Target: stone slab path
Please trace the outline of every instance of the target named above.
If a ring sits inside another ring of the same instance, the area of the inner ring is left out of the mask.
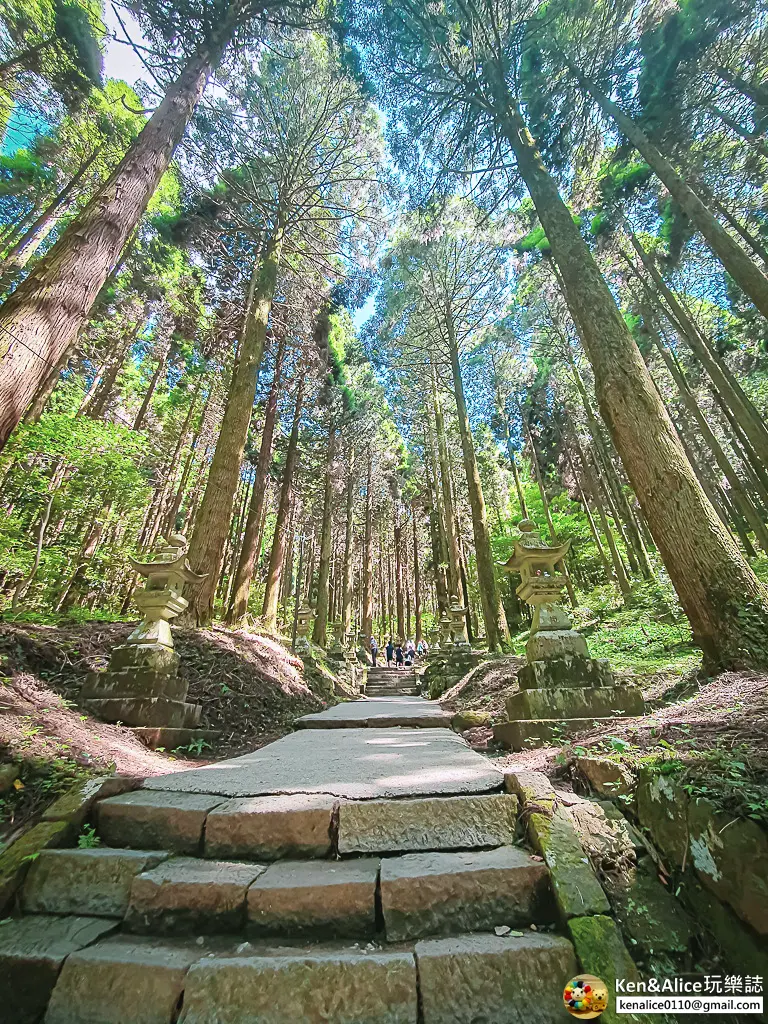
[[[246,756],[144,781],[143,786],[98,799],[90,813],[102,845],[93,849],[43,849],[29,868],[13,917],[0,931],[0,1018],[19,1024],[482,1024],[552,1024],[563,1017],[562,984],[577,971],[574,950],[557,922],[558,897],[545,859],[516,844],[520,801],[500,771],[448,728],[438,707],[421,700],[362,700],[329,709],[304,728]],[[382,728],[395,713],[405,725]]]
[[[380,728],[405,726],[430,728],[437,727],[450,728],[452,715],[433,702],[414,696],[389,696],[385,697],[366,697],[357,701],[341,703],[322,712],[308,715],[297,720],[296,727],[317,729],[373,727]]]
[[[157,791],[194,793],[236,797],[297,793],[323,793],[346,799],[368,799],[412,796],[473,794],[501,790],[504,776],[488,759],[470,749],[460,736],[444,728],[402,728],[356,728],[306,729],[296,732],[247,755],[195,769],[146,779],[143,788]],[[343,707],[357,707],[358,701]]]

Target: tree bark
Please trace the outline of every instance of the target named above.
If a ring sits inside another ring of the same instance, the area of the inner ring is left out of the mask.
[[[348,467],[349,465],[346,489],[345,514],[346,512],[344,551],[343,557],[342,610],[341,618],[343,628],[344,644],[352,626],[353,578],[353,550],[354,528],[353,519],[355,479],[354,467],[354,451],[349,454]]]
[[[689,346],[703,366],[712,381],[714,392],[720,395],[730,408],[741,427],[747,435],[764,466],[768,468],[768,432],[759,414],[726,366],[720,362],[712,351],[709,344],[680,302],[661,276],[653,261],[634,235],[629,234],[630,241],[646,270],[650,275],[664,300],[667,308],[662,307],[668,320]],[[628,261],[636,273],[637,269]]]
[[[139,222],[172,156],[202,95],[213,68],[217,65],[235,30],[239,4],[234,3],[213,37],[192,57],[108,180],[66,229],[51,249],[0,308],[0,445],[2,449],[48,369],[76,337],[131,232]]]
[[[329,591],[333,512],[333,481],[332,476],[336,450],[336,428],[333,418],[329,424],[327,448],[327,456],[322,517],[316,610],[312,640],[320,646],[325,647],[327,642]]]
[[[369,446],[368,455],[365,515],[365,533],[363,557],[362,619],[361,630],[366,637],[370,637],[372,630],[373,606],[373,568],[372,507],[372,481],[373,459],[372,451]]]
[[[447,545],[448,567],[448,586],[450,594],[458,597],[460,585],[458,541],[455,526],[455,513],[450,480],[450,468],[444,418],[433,367],[432,372],[432,388],[436,435],[440,468],[439,475],[442,493],[444,516],[444,534]]]
[[[265,630],[274,632],[277,625],[277,614],[286,547],[288,516],[292,497],[293,483],[298,456],[298,444],[305,378],[302,372],[299,379],[294,409],[293,423],[287,450],[271,552],[266,586],[262,610],[262,618]]]
[[[260,261],[254,269],[257,279],[253,300],[239,349],[239,357],[230,388],[203,500],[198,513],[189,551],[190,563],[195,571],[208,574],[202,585],[196,589],[190,606],[199,624],[209,621],[213,614],[214,599],[222,566],[228,530],[253,408],[269,317],[276,287],[283,240],[283,225],[279,221],[263,250]]]
[[[414,609],[415,643],[418,644],[422,639],[422,617],[421,576],[419,551],[417,517],[415,504],[412,504],[413,526],[413,567],[414,589]]]
[[[402,526],[399,509],[395,509],[393,531],[395,567],[395,583],[397,630],[398,636],[401,640],[406,641],[406,629],[403,582],[402,537]]]
[[[511,641],[495,578],[492,552],[484,499],[467,412],[457,343],[450,315],[446,323],[462,450],[472,515],[473,533],[480,594],[489,650],[506,649]]]
[[[276,354],[273,379],[266,405],[254,487],[226,619],[229,625],[235,625],[244,621],[247,611],[252,580],[261,544],[262,512],[265,506],[278,402],[286,344],[286,333],[281,331]]]
[[[652,534],[709,667],[744,664],[768,665],[768,648],[764,624],[768,615],[768,596],[723,525],[701,487],[683,451],[639,351],[626,326],[613,297],[541,157],[502,76],[495,79],[499,116],[550,244],[565,286],[565,297],[593,368],[600,410],[644,512]]]

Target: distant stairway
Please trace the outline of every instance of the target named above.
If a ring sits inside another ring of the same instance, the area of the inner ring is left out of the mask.
[[[416,675],[412,668],[397,670],[393,668],[389,669],[378,667],[368,669],[368,677],[365,692],[365,696],[378,697],[415,696],[420,692]]]

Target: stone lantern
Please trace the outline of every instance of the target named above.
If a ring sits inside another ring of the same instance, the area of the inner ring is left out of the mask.
[[[494,738],[516,750],[540,744],[562,732],[590,728],[594,721],[642,714],[645,708],[638,687],[617,685],[608,662],[590,656],[585,638],[572,628],[571,618],[561,602],[567,577],[556,568],[570,548],[570,542],[549,547],[542,539],[534,521],[524,520],[518,525],[522,536],[515,542],[512,557],[501,567],[506,571],[520,573],[521,582],[516,589],[518,596],[533,608],[532,626],[526,646],[527,664],[518,671],[519,691],[506,700],[509,722],[494,727]]]
[[[339,621],[331,622],[331,628],[333,640],[328,650],[328,654],[338,658],[343,656],[345,650],[344,645],[344,629],[343,622]]]
[[[187,608],[189,602],[181,595],[184,585],[199,585],[205,577],[192,571],[186,558],[187,544],[185,536],[175,534],[160,539],[161,543],[147,563],[130,559],[131,568],[148,581],[134,598],[144,617],[124,643],[113,650],[107,672],[89,674],[83,692],[88,709],[104,720],[136,727],[141,737],[151,746],[178,746],[199,723],[202,707],[185,702],[188,685],[178,677],[179,658],[174,648],[169,622]]]
[[[296,635],[295,652],[298,654],[308,654],[310,651],[309,634],[314,616],[314,610],[308,605],[304,605],[297,611]]]
[[[440,649],[439,638],[440,640],[440,630],[436,628],[428,630],[427,639],[429,644],[430,652],[436,651]]]
[[[466,609],[455,595],[450,598],[449,614],[451,621],[451,629],[455,647],[467,649],[470,647],[467,631],[466,614]]]

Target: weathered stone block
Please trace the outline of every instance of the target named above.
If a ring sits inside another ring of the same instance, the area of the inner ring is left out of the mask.
[[[610,904],[596,877],[573,824],[564,808],[558,807],[552,816],[534,813],[530,815],[528,829],[530,840],[549,868],[556,902],[563,920],[586,915],[610,913]]]
[[[119,671],[110,671],[103,673],[93,673],[88,676],[81,692],[81,698],[118,698],[134,696],[145,698],[159,697],[182,701],[187,697],[188,683],[176,675],[171,675],[161,670],[142,668],[127,668]]]
[[[723,955],[724,966],[735,973],[766,976],[768,972],[768,938],[758,936],[739,919],[733,911],[714,896],[709,890],[699,883],[693,873],[689,871],[687,881],[681,893],[700,926],[713,936]]]
[[[570,657],[556,657],[549,660],[537,660],[531,659],[529,663],[521,668],[518,673],[518,682],[520,689],[557,688],[579,687],[586,688],[616,686],[615,677],[608,661],[601,659],[594,659],[587,656],[572,656]]]
[[[682,953],[688,950],[693,934],[692,922],[677,899],[666,889],[658,878],[657,871],[650,857],[643,857],[635,868],[606,881],[606,887],[616,916],[619,920],[625,933],[645,956],[657,955],[664,953]]]
[[[618,927],[612,918],[599,915],[590,917],[577,917],[568,922],[568,928],[582,971],[596,975],[605,983],[610,994],[614,994],[616,978],[637,981],[640,975],[625,946]],[[612,1000],[607,1009],[600,1016],[601,1024],[626,1024],[630,1021],[652,1023],[659,1018],[636,1015],[616,1014]]]
[[[664,854],[671,867],[681,867],[687,858],[688,839],[687,826],[688,797],[681,787],[677,787],[671,777],[641,770],[637,792],[637,811],[640,824],[649,831],[653,841]]]
[[[67,821],[79,829],[85,821],[96,800],[132,791],[138,788],[142,781],[141,777],[116,775],[90,779],[77,784],[51,804],[42,815],[42,821]]]
[[[608,797],[629,794],[634,788],[636,780],[633,772],[623,763],[606,758],[598,757],[578,757],[575,762],[576,770],[589,785],[592,790],[599,795]]]
[[[413,954],[388,952],[362,954],[347,950],[336,952],[305,952],[285,950],[285,955],[258,956],[234,958],[207,958],[194,965],[187,976],[183,1007],[179,1024],[242,1024],[246,1021],[267,1021],[271,1024],[332,1021],[336,1024],[416,1024],[418,1015],[416,970]]]
[[[84,917],[55,917],[31,916],[4,923],[0,928],[0,1006],[2,1010],[2,1019],[10,1024],[38,1024],[46,1007],[63,962],[68,955],[90,944],[116,927],[114,922]]]
[[[223,802],[222,798],[210,795],[143,790],[97,802],[96,809],[98,831],[103,840],[110,846],[145,849],[163,849],[181,853],[194,854],[199,852],[205,820],[209,812]]]
[[[517,807],[516,797],[504,794],[406,799],[384,801],[372,800],[341,803],[339,810],[339,827],[338,848],[340,853],[374,853],[488,847],[510,844],[514,841]]]
[[[768,834],[754,821],[719,812],[711,801],[703,798],[690,800],[688,811],[688,836],[690,861],[702,883],[720,899],[728,904],[741,919],[746,922],[760,935],[768,935]]]
[[[49,1004],[44,1024],[169,1024],[174,1019],[188,966],[200,957],[200,950],[194,947],[164,945],[156,941],[120,937],[104,941],[86,950],[69,956],[65,963]]]
[[[562,991],[565,981],[576,972],[576,963],[571,943],[557,936],[530,933],[522,937],[500,937],[484,935],[421,941],[416,946],[424,1024],[547,1024],[568,1019],[563,1008]]]
[[[572,661],[574,674],[579,672],[579,662],[586,662],[590,660],[586,639],[579,633],[571,629],[554,629],[533,632],[526,644],[526,654],[529,664],[538,661],[551,661],[560,660],[567,663]]]
[[[563,739],[568,736],[600,726],[607,728],[617,719],[613,717],[605,718],[591,717],[587,719],[542,719],[511,721],[495,725],[493,731],[493,741],[511,750],[519,751],[539,747],[545,743]]]
[[[595,688],[573,687],[530,689],[521,690],[508,698],[506,704],[510,720],[525,719],[579,719],[599,717],[643,715],[644,704],[640,688],[632,686],[604,686]]]
[[[194,728],[198,726],[202,711],[201,706],[176,700],[170,700],[159,697],[122,697],[118,698],[89,699],[84,702],[86,709],[104,721],[119,722],[129,726],[166,726],[176,728]]]
[[[520,770],[506,770],[504,777],[504,784],[507,792],[517,794],[524,808],[533,803],[540,808],[552,811],[557,799],[555,791],[547,776],[540,772]]]
[[[273,865],[251,885],[247,895],[248,930],[253,936],[298,935],[314,935],[320,937],[371,938],[376,930],[375,899],[379,860],[366,858],[346,861],[283,861]]]
[[[423,853],[382,860],[380,888],[387,940],[393,942],[419,937],[492,929],[498,925],[519,925],[553,920],[554,912],[547,868],[518,847],[507,846],[495,850],[460,853]]]
[[[44,849],[61,846],[73,837],[74,827],[66,821],[41,822],[23,834],[0,854],[0,913],[4,912],[9,906],[23,882],[34,858]]]
[[[205,856],[212,858],[244,857],[271,860],[288,857],[325,857],[331,850],[331,818],[337,802],[333,797],[323,794],[293,794],[277,796],[268,796],[230,800],[220,804],[206,821]]]
[[[138,668],[151,669],[169,674],[177,672],[180,662],[179,655],[173,650],[161,644],[130,644],[117,646],[112,652],[109,660],[110,670],[119,670],[129,668]]]
[[[78,913],[95,917],[123,917],[127,908],[129,896],[134,877],[166,856],[163,852],[134,851],[103,848],[90,849],[44,850],[31,867],[22,892],[22,905],[25,913],[72,914]]]
[[[260,865],[223,862],[177,857],[139,875],[133,881],[125,927],[132,932],[164,935],[217,933],[241,930],[244,924],[246,895],[248,888],[266,868]]]
[[[451,720],[451,725],[455,732],[460,732],[489,724],[492,717],[489,712],[465,711],[454,715]]]

